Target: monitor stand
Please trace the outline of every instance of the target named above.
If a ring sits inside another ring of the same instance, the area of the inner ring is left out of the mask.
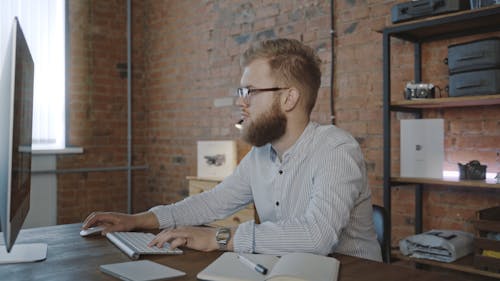
[[[17,263],[33,262],[40,261],[46,259],[47,253],[47,244],[43,243],[35,243],[31,244],[15,244],[8,254],[4,245],[0,245],[0,264]]]

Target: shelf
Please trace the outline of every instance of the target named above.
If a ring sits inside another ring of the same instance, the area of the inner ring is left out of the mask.
[[[391,102],[391,110],[418,109],[435,108],[458,107],[482,106],[485,105],[500,105],[500,94],[495,95],[474,96],[454,97],[438,98],[411,100],[407,100],[397,101]]]
[[[464,35],[491,32],[500,30],[500,5],[495,5],[475,10],[469,10],[435,17],[428,19],[419,20],[393,25],[384,29],[383,32],[389,35],[397,38],[414,42],[420,42],[431,41],[439,39],[459,37]]]
[[[438,179],[426,178],[407,178],[391,175],[392,165],[392,154],[391,136],[393,112],[398,111],[415,113],[417,119],[423,118],[426,109],[458,108],[480,106],[500,106],[500,93],[489,95],[458,97],[451,97],[415,100],[398,100],[401,96],[391,98],[391,64],[391,39],[399,39],[413,43],[414,66],[413,81],[422,81],[422,70],[423,66],[422,49],[425,43],[467,36],[491,33],[500,31],[500,5],[493,5],[488,7],[445,14],[391,25],[378,31],[382,33],[383,61],[382,67],[383,75],[383,177],[383,198],[384,206],[389,214],[387,222],[388,226],[387,237],[391,242],[391,190],[392,186],[409,184],[414,185],[415,195],[415,233],[423,233],[423,185],[432,185],[463,188],[482,189],[490,191],[500,190],[500,185],[494,179],[477,181],[467,180],[460,180],[456,178],[442,178]],[[432,265],[475,274],[500,278],[500,273],[489,272],[473,268],[472,255],[467,259],[461,260],[450,264],[424,260],[416,260],[400,256],[404,260],[412,260],[419,263]]]
[[[415,263],[428,265],[443,268],[464,272],[474,274],[496,278],[500,278],[500,273],[496,273],[478,269],[473,266],[473,254],[464,257],[456,261],[451,263],[447,263],[430,260],[425,259],[421,259],[411,258],[403,255],[398,251],[393,251],[391,255],[395,258],[405,261],[410,261]]]
[[[461,180],[457,178],[451,178],[453,177],[447,178],[438,179],[430,178],[418,178],[396,177],[391,177],[391,183],[398,184],[396,183],[405,184],[419,184],[440,185],[449,186],[468,187],[483,188],[500,189],[500,184],[495,182],[497,181],[493,179],[479,180]]]

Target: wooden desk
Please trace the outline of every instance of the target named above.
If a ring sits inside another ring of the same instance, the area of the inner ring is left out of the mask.
[[[49,280],[53,281],[62,280],[119,280],[99,271],[99,265],[104,264],[130,261],[130,259],[104,237],[98,236],[83,238],[79,236],[80,224],[70,224],[57,226],[28,229],[21,232],[18,242],[32,243],[41,242],[48,243],[47,259],[41,262],[20,264],[0,265],[0,280]],[[375,262],[347,256],[336,256],[341,262],[339,281],[358,281],[362,280],[379,281],[403,280],[408,281],[438,281],[447,280],[441,275],[420,270]],[[185,254],[180,256],[148,256],[147,259],[184,271],[188,274],[183,277],[169,280],[196,280],[196,275],[222,253],[218,252],[204,253],[191,250],[185,250]]]

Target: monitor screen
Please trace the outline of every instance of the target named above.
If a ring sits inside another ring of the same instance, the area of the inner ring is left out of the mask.
[[[10,252],[29,210],[30,200],[31,158],[32,126],[33,96],[34,63],[18,20],[14,19],[5,57],[4,57],[0,83],[0,221],[7,252]]]

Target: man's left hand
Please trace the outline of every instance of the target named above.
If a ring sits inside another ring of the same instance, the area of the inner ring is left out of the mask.
[[[170,243],[170,248],[175,248],[184,246],[193,249],[206,252],[217,250],[219,249],[218,245],[215,239],[217,228],[209,227],[202,227],[185,226],[174,229],[162,230],[148,245],[151,246],[163,247],[166,242]],[[232,244],[228,245],[228,250],[232,250]],[[230,232],[234,232],[233,228]]]

